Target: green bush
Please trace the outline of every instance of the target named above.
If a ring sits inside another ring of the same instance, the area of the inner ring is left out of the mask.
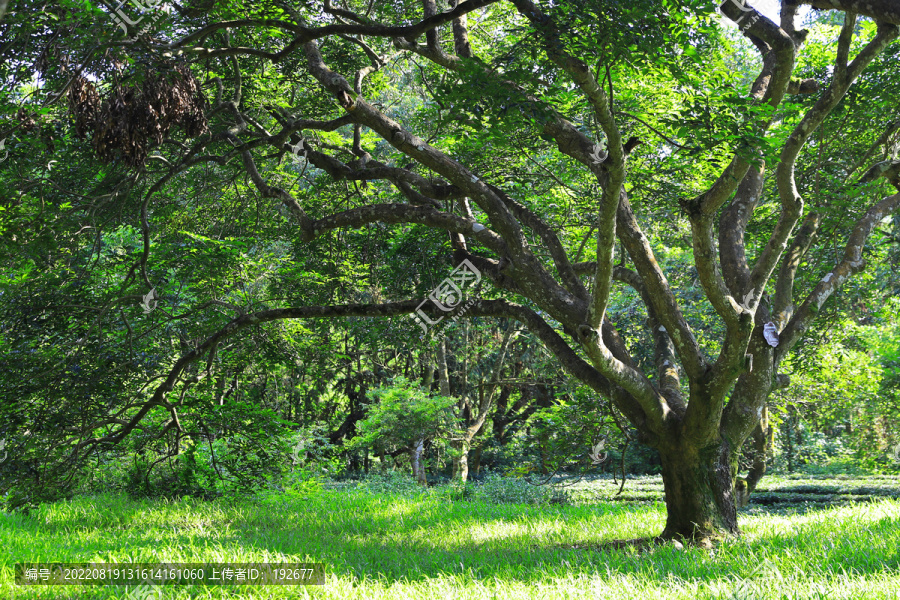
[[[413,446],[419,439],[430,440],[436,444],[442,444],[444,439],[453,429],[453,407],[457,400],[455,398],[431,395],[429,391],[401,376],[393,378],[390,385],[371,390],[371,396],[379,400],[368,407],[366,418],[357,423],[357,434],[345,447],[350,450],[370,448],[376,451],[390,451]]]
[[[391,470],[383,473],[370,474],[358,484],[358,487],[374,493],[381,493],[409,497],[415,497],[424,493],[427,489],[415,481],[408,473]]]
[[[431,494],[436,497],[451,501],[470,501],[475,499],[475,492],[476,486],[471,483],[463,483],[458,480],[452,480],[445,484],[431,488],[430,489]]]
[[[540,505],[554,503],[569,503],[570,499],[567,491],[550,484],[540,485],[521,478],[505,477],[495,474],[490,474],[480,484],[475,485],[473,497],[477,501],[493,504],[531,504]]]
[[[292,464],[291,472],[294,478],[300,481],[325,477],[338,477],[344,474],[347,468],[347,462],[340,457],[341,448],[332,444],[327,436],[327,427],[322,424],[315,424],[299,428],[283,438],[281,445],[289,449],[289,453]]]

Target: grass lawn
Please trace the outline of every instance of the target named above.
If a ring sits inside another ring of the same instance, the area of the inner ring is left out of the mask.
[[[44,505],[26,515],[0,513],[0,599],[199,598],[478,598],[493,599],[510,598],[743,598],[900,599],[900,502],[894,494],[836,506],[809,504],[788,509],[758,506],[740,514],[743,539],[727,542],[712,550],[659,546],[643,551],[633,548],[613,550],[600,547],[609,540],[657,535],[663,528],[666,507],[658,501],[615,502],[603,497],[613,487],[604,482],[577,486],[573,504],[528,505],[454,499],[448,488],[420,492],[388,491],[349,487],[237,500],[139,501],[108,495]],[[13,582],[13,563],[26,561],[87,562],[271,562],[286,561],[327,563],[327,585],[310,587],[156,587],[154,596],[123,587],[21,587]],[[859,490],[897,488],[897,479],[803,481],[767,478],[768,494],[783,488],[837,486],[837,497]],[[625,490],[654,489],[649,480],[627,485]]]

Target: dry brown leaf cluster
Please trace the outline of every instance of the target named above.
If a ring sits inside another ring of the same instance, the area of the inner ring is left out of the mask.
[[[105,162],[120,160],[129,167],[140,167],[145,163],[150,150],[165,139],[173,126],[179,126],[188,137],[195,137],[207,131],[207,122],[204,110],[206,103],[198,82],[186,65],[180,65],[161,72],[146,75],[140,84],[117,84],[103,101],[92,82],[79,76],[68,91],[69,108],[75,119],[75,130],[78,138],[91,137],[91,144],[98,157]]]

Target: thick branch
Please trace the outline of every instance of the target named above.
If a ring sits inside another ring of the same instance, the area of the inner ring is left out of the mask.
[[[499,236],[476,221],[440,211],[430,206],[413,206],[405,204],[375,204],[352,209],[324,217],[313,222],[311,228],[314,236],[333,229],[344,227],[357,228],[365,224],[376,222],[393,223],[416,223],[439,229],[470,235],[487,247],[493,250],[501,257],[507,254],[507,246]]]
[[[647,324],[654,342],[654,356],[657,368],[657,387],[675,411],[680,414],[684,413],[685,407],[681,393],[680,382],[674,347],[668,332],[656,316],[644,285],[640,277],[635,271],[617,265],[614,269],[614,279],[629,285],[639,294],[648,310]]]
[[[594,286],[587,323],[590,328],[597,329],[603,321],[610,295],[616,238],[616,217],[623,190],[625,175],[625,154],[619,129],[615,122],[609,97],[593,76],[587,64],[562,50],[563,45],[553,21],[529,0],[512,0],[520,13],[528,18],[545,39],[545,49],[550,59],[568,74],[586,97],[606,137],[608,154],[603,163],[605,177],[600,177],[603,191],[598,213],[597,254],[597,271],[594,277]]]
[[[776,285],[773,309],[774,316],[773,320],[777,328],[781,329],[793,315],[793,295],[796,273],[802,259],[814,241],[820,220],[818,213],[812,212],[807,215],[799,229],[789,249],[782,258],[781,266]]]
[[[724,279],[731,294],[750,310],[755,307],[759,299],[751,290],[747,291],[750,278],[750,270],[746,259],[745,232],[753,213],[761,198],[765,177],[765,163],[760,159],[760,163],[750,168],[738,188],[732,203],[722,211],[719,221],[719,253]]]
[[[865,214],[856,224],[847,242],[843,259],[831,272],[827,273],[811,292],[781,333],[776,355],[776,364],[782,360],[804,333],[824,303],[847,279],[864,268],[862,253],[867,238],[884,217],[894,212],[900,204],[900,193],[885,198],[867,210]]]
[[[744,26],[742,32],[760,49],[763,59],[763,68],[751,91],[751,97],[774,108],[780,104],[790,83],[795,61],[796,45],[790,34],[753,9],[743,0],[728,0],[720,6],[724,14]],[[714,215],[732,194],[750,166],[749,162],[737,153],[728,166],[706,193],[692,202],[688,210],[689,214],[701,213],[705,215]],[[771,122],[771,115],[760,119],[756,124],[759,133],[765,131]]]
[[[368,127],[405,154],[443,176],[463,191],[467,197],[472,198],[487,215],[496,231],[507,244],[511,261],[509,273],[525,291],[526,295],[562,322],[579,322],[584,309],[581,301],[574,297],[553,278],[531,251],[521,226],[504,201],[486,183],[459,162],[405,130],[397,123],[355,94],[344,78],[329,69],[324,63],[315,43],[311,42],[305,46],[310,73],[333,94],[344,109],[353,115],[355,121]]]
[[[900,26],[900,5],[894,0],[797,0],[797,4],[810,6],[820,9],[832,9],[855,13],[873,18],[878,21]]]
[[[467,15],[463,15],[453,21],[454,46],[455,54],[462,58],[474,58],[468,37],[468,30]],[[451,0],[451,8],[456,8],[458,5],[458,0]]]
[[[489,187],[502,199],[512,211],[516,218],[540,237],[550,254],[559,275],[568,290],[582,299],[587,300],[588,294],[572,267],[565,250],[556,233],[544,220],[526,206],[510,197],[500,189],[494,186]]]
[[[257,189],[264,198],[276,198],[287,206],[299,223],[301,230],[301,239],[308,242],[314,238],[313,222],[306,214],[303,208],[291,194],[282,188],[268,185],[259,173],[249,150],[245,150],[241,153],[243,160],[244,167]]]
[[[657,318],[668,331],[682,364],[689,379],[697,379],[704,376],[708,368],[707,362],[693,333],[678,304],[665,275],[656,260],[648,239],[640,227],[630,205],[627,200],[620,203],[619,209],[617,233],[642,280],[646,287],[651,304]]]
[[[77,449],[109,443],[118,443],[134,430],[154,407],[166,405],[166,395],[172,391],[187,368],[226,339],[251,326],[273,321],[288,319],[366,317],[371,318],[385,318],[414,313],[418,310],[429,312],[434,316],[441,312],[432,303],[423,303],[421,299],[383,304],[355,304],[339,306],[316,306],[275,309],[243,315],[233,320],[178,359],[170,369],[163,382],[157,386],[152,395],[125,425],[101,438],[90,438],[79,443]],[[512,318],[520,322],[541,339],[570,373],[606,397],[612,393],[609,383],[595,370],[578,356],[546,322],[528,308],[502,300],[479,300],[465,312],[466,317],[487,316]],[[625,406],[626,413],[635,414],[635,406]]]
[[[880,23],[876,37],[866,46],[850,64],[842,66],[842,61],[846,61],[846,52],[841,50],[837,59],[833,80],[822,96],[796,127],[786,142],[776,172],[776,179],[782,210],[772,236],[766,244],[751,274],[751,288],[758,291],[764,287],[786,247],[789,236],[801,214],[803,203],[796,186],[794,175],[797,157],[810,136],[824,121],[844,96],[851,85],[871,62],[898,34],[897,26]],[[846,25],[855,21],[855,17],[848,15]]]

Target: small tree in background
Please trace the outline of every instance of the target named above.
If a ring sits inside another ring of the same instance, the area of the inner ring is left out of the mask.
[[[423,458],[425,442],[445,437],[453,426],[453,406],[457,400],[449,397],[430,395],[427,391],[404,377],[398,376],[387,386],[375,389],[371,394],[379,400],[369,408],[367,417],[358,424],[358,434],[349,445],[355,448],[373,448],[380,456],[399,449],[408,452],[414,477],[422,485],[427,484]]]

